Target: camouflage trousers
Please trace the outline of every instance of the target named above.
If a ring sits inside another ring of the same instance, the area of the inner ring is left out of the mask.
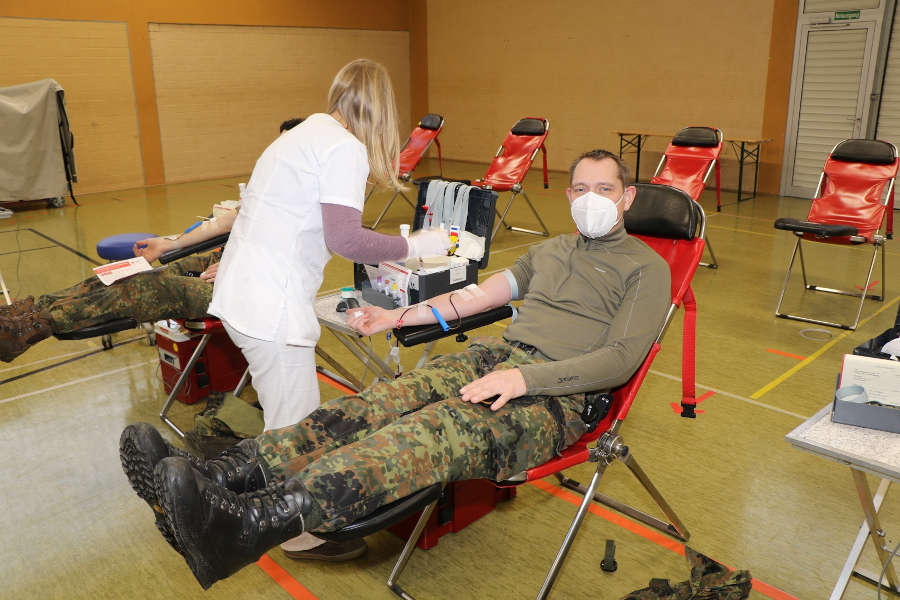
[[[167,318],[199,318],[205,316],[211,299],[213,286],[210,282],[185,275],[189,272],[202,272],[221,258],[221,251],[193,256],[118,281],[107,287],[95,276],[64,290],[40,296],[36,302],[37,308],[50,314],[51,329],[54,334],[64,333],[122,318],[132,318],[139,322],[154,321]]]
[[[440,357],[394,380],[373,385],[361,393],[332,400],[295,425],[258,435],[259,451],[277,478],[296,478],[310,493],[316,506],[306,520],[307,530],[332,531],[355,521],[386,504],[436,483],[477,478],[501,480],[544,462],[575,441],[586,431],[581,417],[585,394],[566,396],[525,396],[512,400],[496,413],[486,405],[465,403],[459,399],[459,388],[492,371],[542,361],[519,348],[496,338],[478,338],[465,351]]]

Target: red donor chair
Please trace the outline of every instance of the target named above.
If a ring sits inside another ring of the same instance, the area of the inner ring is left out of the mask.
[[[440,115],[431,113],[424,116],[410,135],[407,141],[402,148],[399,156],[397,176],[403,182],[409,182],[413,172],[430,147],[433,142],[437,148],[439,163],[439,169],[442,176],[442,160],[440,143],[438,137],[444,125],[444,118]],[[403,192],[398,189],[383,208],[370,228],[375,229],[379,224],[397,196],[402,196],[411,207],[416,207]],[[367,201],[374,191],[374,187],[367,196]]]
[[[684,322],[682,416],[694,416],[694,312],[696,307],[691,290],[691,280],[698,266],[704,247],[705,216],[701,207],[683,191],[669,186],[639,183],[636,199],[625,215],[626,231],[647,243],[666,260],[671,270],[671,305],[655,341],[638,369],[623,386],[612,391],[610,402],[600,403],[597,425],[579,440],[550,461],[530,469],[509,480],[497,483],[503,489],[555,475],[563,486],[580,491],[584,497],[537,597],[546,599],[591,502],[595,500],[678,539],[686,542],[690,534],[626,446],[620,431],[644,379],[661,347],[660,342],[678,307],[683,304],[686,310]],[[386,584],[401,598],[412,598],[397,581],[441,498],[441,484],[437,484],[382,507],[369,516],[339,531],[320,533],[325,539],[343,540],[366,535],[392,524],[418,510],[423,510]],[[663,520],[596,492],[605,468],[617,460],[623,462],[647,491],[668,520]],[[588,461],[597,462],[597,469],[590,483],[586,487],[562,475],[561,471]],[[506,311],[499,318],[507,318],[511,311]],[[548,487],[547,482],[538,482],[541,487]],[[483,501],[492,501],[489,493]],[[455,329],[442,335],[453,335]],[[484,326],[480,321],[472,326]]]
[[[895,145],[883,141],[862,139],[848,139],[837,144],[827,158],[806,220],[780,218],[775,221],[775,228],[792,232],[797,238],[775,311],[777,317],[851,330],[856,330],[865,298],[880,301],[884,299],[885,262],[884,244],[887,237],[882,232],[886,214],[893,205],[894,182],[898,171],[898,154]],[[801,244],[803,240],[840,245],[872,245],[873,251],[865,283],[859,291],[834,289],[808,283]],[[851,296],[861,298],[852,325],[780,312],[795,258],[799,253],[804,289]],[[881,293],[877,295],[868,293],[879,248],[881,251]]]
[[[719,159],[724,141],[722,131],[712,127],[688,127],[679,131],[672,139],[658,165],[655,173],[649,182],[672,186],[685,191],[695,202],[699,201],[710,173],[715,169],[716,176],[717,210],[721,210],[721,181]],[[700,264],[715,269],[718,265],[712,248],[707,239],[706,243],[712,262]]]
[[[543,153],[543,175],[544,189],[549,187],[545,141],[549,131],[549,120],[542,118],[529,117],[521,119],[515,124],[498,150],[484,177],[472,182],[472,185],[499,192],[511,191],[511,196],[502,213],[498,212],[500,219],[492,233],[492,240],[502,224],[506,229],[548,237],[549,231],[521,185],[539,150]],[[516,196],[521,193],[540,225],[541,231],[533,230],[509,225],[505,220]]]

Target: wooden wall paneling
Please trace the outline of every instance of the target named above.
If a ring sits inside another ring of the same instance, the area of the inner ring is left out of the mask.
[[[71,128],[74,134],[76,163],[79,181],[75,186],[76,194],[138,186],[144,182],[126,23],[12,18],[0,18],[0,86],[9,86],[47,78],[55,79],[64,88]]]
[[[249,173],[257,157],[278,133],[278,125],[287,118],[325,111],[327,90],[338,69],[353,58],[366,57],[383,62],[392,75],[400,117],[400,134],[404,139],[410,129],[410,96],[409,37],[406,31],[373,31],[340,29],[150,24],[150,35],[166,180],[174,182]]]

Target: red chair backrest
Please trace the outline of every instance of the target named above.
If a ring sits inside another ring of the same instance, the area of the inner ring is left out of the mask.
[[[494,158],[485,175],[479,182],[482,186],[489,186],[496,191],[508,191],[515,185],[521,183],[528,171],[536,154],[543,146],[549,130],[549,121],[542,118],[529,117],[519,120],[510,131]]]
[[[410,175],[424,156],[431,144],[439,136],[444,124],[444,120],[440,115],[428,114],[419,122],[418,126],[414,129],[400,152],[398,166],[398,176]]]
[[[691,280],[700,262],[705,242],[702,235],[705,224],[702,208],[683,191],[674,187],[654,184],[637,184],[638,193],[630,210],[625,213],[625,225],[630,234],[651,246],[670,265],[672,302],[666,322],[661,329],[660,336],[673,316],[676,308],[682,304],[690,290]],[[588,458],[588,446],[608,430],[613,423],[625,419],[648,372],[655,357],[662,347],[657,339],[651,346],[642,363],[626,383],[613,391],[614,400],[610,411],[592,432],[587,433],[558,456],[543,464],[527,470],[527,480],[535,480],[583,462]]]
[[[678,132],[670,142],[664,154],[665,158],[663,168],[658,174],[651,178],[649,182],[673,186],[687,192],[693,200],[698,201],[705,186],[705,181],[710,165],[718,159],[722,150],[723,138],[720,130],[710,127],[688,127]]]
[[[819,188],[810,208],[807,220],[822,223],[851,225],[857,228],[860,235],[870,240],[883,222],[887,200],[886,190],[897,175],[898,165],[897,150],[892,144],[876,140],[852,139],[839,143],[832,151],[826,160]]]

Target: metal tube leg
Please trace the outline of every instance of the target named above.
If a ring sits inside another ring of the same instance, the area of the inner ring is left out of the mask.
[[[167,414],[178,393],[183,386],[203,352],[211,337],[211,334],[204,334],[201,338],[197,347],[183,369],[176,383],[173,387],[159,414],[162,421],[172,429],[181,438],[185,438],[185,433],[169,418]]]
[[[405,592],[397,582],[399,577],[416,547],[417,542],[432,513],[436,507],[438,500],[436,500],[424,509],[405,545],[386,582],[389,588],[398,596],[407,600],[414,600],[412,596]]]
[[[250,378],[250,371],[248,366],[244,371],[233,393],[235,397],[239,397],[243,390],[249,382]]]
[[[711,245],[707,235],[705,238],[705,245],[709,252],[712,262],[708,263],[700,262],[699,264],[708,268],[714,269],[718,269],[718,263]]]
[[[659,491],[636,461],[630,451],[622,460],[640,482],[670,521],[672,525],[676,530],[679,537],[683,540],[689,539],[690,535],[686,527]]]
[[[868,272],[867,277],[860,295],[860,301],[854,322],[851,328],[853,331],[858,327],[859,320],[868,289],[878,252],[878,247],[875,247],[871,263]]]
[[[855,573],[855,568],[869,535],[870,531],[868,521],[864,519],[839,576],[829,600],[840,600],[843,596],[851,576]],[[891,481],[887,479],[882,479],[876,492],[873,503],[876,513],[880,508],[884,498],[891,485]]]
[[[494,229],[491,235],[491,240],[493,240],[497,233],[501,225],[505,225],[505,218],[509,211],[516,195],[514,191],[503,212],[500,216],[499,222],[495,225]]]
[[[602,459],[598,464],[597,468],[575,517],[568,530],[558,552],[537,596],[538,600],[543,600],[547,597],[578,531],[587,511],[607,464]]]
[[[397,195],[401,192],[397,191],[386,204],[376,219],[370,227],[372,230],[376,229],[379,224],[386,213],[389,209]],[[408,198],[406,202],[409,202]]]
[[[784,316],[781,312],[781,307],[792,269],[798,250],[800,243],[800,238],[798,237],[789,262],[783,285],[781,289],[775,311],[775,316]]]
[[[549,236],[549,230],[545,224],[524,190],[521,192],[531,210],[537,219],[543,231],[538,231],[514,226],[506,225],[507,229],[547,237]]]
[[[859,498],[869,526],[871,538],[880,564],[884,565],[888,561],[889,555],[885,548],[886,544],[885,534],[880,525],[877,511],[874,506],[872,495],[864,472],[851,468],[851,472],[856,486]],[[897,574],[891,562],[885,570],[885,575],[892,589],[899,591]]]

